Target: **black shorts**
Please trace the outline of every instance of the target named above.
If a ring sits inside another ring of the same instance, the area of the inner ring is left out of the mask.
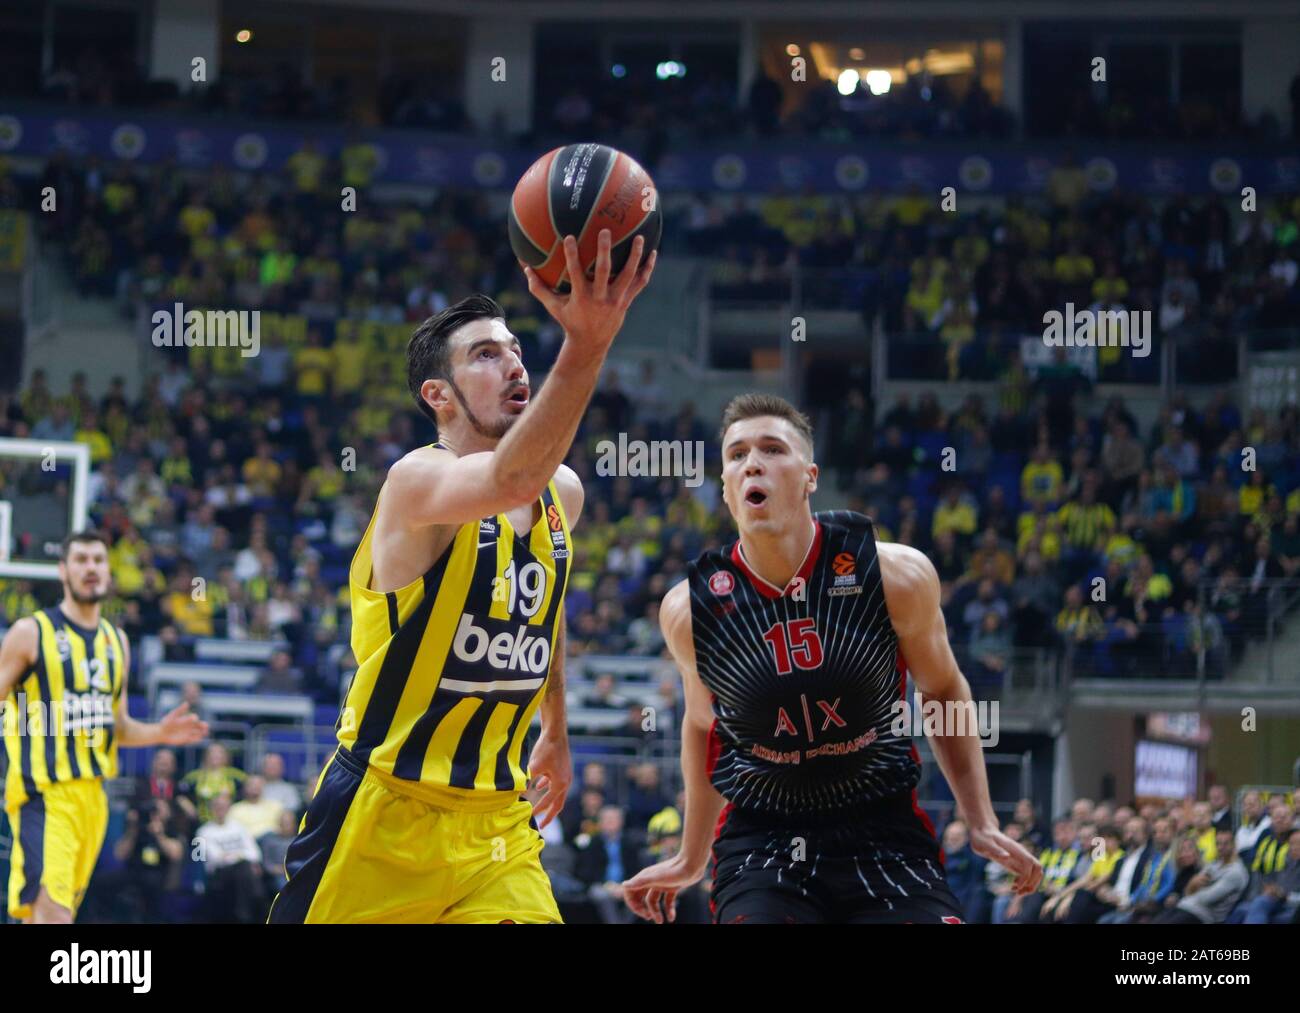
[[[948,887],[937,842],[929,826],[915,810],[911,792],[873,802],[850,815],[828,821],[768,816],[728,806],[713,848],[713,885],[711,907],[714,923],[952,923],[965,921],[960,905]]]

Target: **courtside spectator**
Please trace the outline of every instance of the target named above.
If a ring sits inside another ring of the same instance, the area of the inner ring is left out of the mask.
[[[241,823],[230,818],[231,800],[228,792],[221,791],[210,799],[211,819],[199,827],[194,841],[195,854],[203,866],[208,922],[249,924],[264,921],[266,900],[261,877],[261,853],[253,837]]]

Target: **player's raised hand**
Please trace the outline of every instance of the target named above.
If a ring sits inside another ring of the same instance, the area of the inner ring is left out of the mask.
[[[679,855],[646,868],[622,884],[624,901],[638,917],[658,923],[663,923],[666,917],[669,922],[675,921],[678,892],[703,879],[703,870],[691,868],[681,859]]]
[[[1028,850],[996,829],[979,830],[972,829],[970,835],[970,846],[974,852],[991,861],[995,861],[1015,875],[1011,892],[1018,897],[1031,893],[1037,889],[1042,879],[1043,871],[1041,864]]]
[[[163,744],[175,746],[189,745],[206,739],[210,733],[208,724],[196,715],[189,713],[189,702],[182,702],[159,721],[160,740]]]
[[[611,279],[611,233],[607,228],[599,232],[594,276],[588,280],[582,267],[576,237],[566,236],[563,242],[570,293],[562,296],[549,288],[530,267],[523,266],[529,289],[563,329],[566,339],[593,353],[604,354],[621,328],[628,306],[648,283],[657,259],[657,251],[651,253],[642,266],[644,239],[640,236],[634,237],[627,261],[619,275]]]

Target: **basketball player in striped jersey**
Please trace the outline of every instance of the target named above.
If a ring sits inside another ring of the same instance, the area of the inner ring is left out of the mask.
[[[915,803],[921,761],[909,737],[893,732],[908,670],[925,701],[970,701],[970,690],[949,649],[935,569],[926,556],[907,546],[876,542],[870,519],[850,511],[811,512],[810,497],[818,486],[811,427],[804,416],[777,396],[750,394],[734,399],[723,414],[722,434],[724,497],[740,533],[728,550],[704,553],[663,600],[660,625],[684,679],[686,704],[682,751],[687,810],[680,853],[625,882],[624,897],[641,918],[672,920],[677,892],[705,876],[712,855],[711,909],[716,923],[783,923],[960,922],[964,915],[946,884],[932,825]],[[977,730],[944,728],[931,743],[967,822],[974,851],[1011,869],[1019,895],[1035,890],[1042,872],[1033,855],[1000,832],[992,809]]]
[[[188,745],[206,738],[209,727],[182,704],[155,724],[133,720],[127,712],[126,682],[130,659],[127,635],[101,616],[100,603],[108,592],[111,578],[105,539],[95,531],[72,533],[64,540],[58,569],[64,592],[60,604],[15,621],[0,645],[0,699],[7,766],[3,799],[13,838],[7,907],[11,917],[33,923],[71,923],[91,878],[107,829],[108,805],[102,781],[117,775],[119,746]]]
[[[535,815],[543,826],[561,810],[572,775],[563,704],[564,594],[583,489],[574,472],[562,465],[627,307],[650,279],[654,255],[639,269],[644,242],[637,237],[622,272],[611,280],[610,233],[601,230],[593,278],[584,277],[574,237],[564,239],[572,287],[569,296],[556,295],[525,268],[530,289],[565,331],[563,344],[544,388],[534,397],[517,342],[492,299],[473,295],[421,324],[408,347],[408,384],[420,409],[438,428],[438,443],[411,452],[391,468],[351,567],[352,645],[358,666],[340,716],[337,746],[285,861],[288,881],[271,907],[270,922],[560,922],[540,856],[543,844],[531,804],[519,796],[529,783],[542,792]],[[542,728],[524,771],[521,760],[523,739],[539,709]]]

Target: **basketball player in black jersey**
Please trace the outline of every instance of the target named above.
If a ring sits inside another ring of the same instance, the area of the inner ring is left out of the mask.
[[[661,610],[661,628],[686,684],[682,753],[687,809],[679,855],[642,871],[623,885],[631,910],[655,922],[674,919],[677,892],[703,878],[713,860],[711,910],[718,923],[886,923],[963,921],[961,908],[946,884],[933,827],[914,801],[921,761],[909,737],[892,733],[908,670],[925,701],[970,701],[970,691],[948,645],[935,569],[926,556],[908,546],[875,542],[871,520],[848,510],[812,514],[809,501],[818,484],[808,420],[780,398],[752,393],[733,399],[722,417],[723,494],[741,535],[726,551],[707,552],[691,565],[688,578],[667,592]],[[932,736],[932,746],[969,826],[972,849],[1012,870],[1018,895],[1036,889],[1042,869],[1031,853],[998,831],[976,728],[962,733]]]

